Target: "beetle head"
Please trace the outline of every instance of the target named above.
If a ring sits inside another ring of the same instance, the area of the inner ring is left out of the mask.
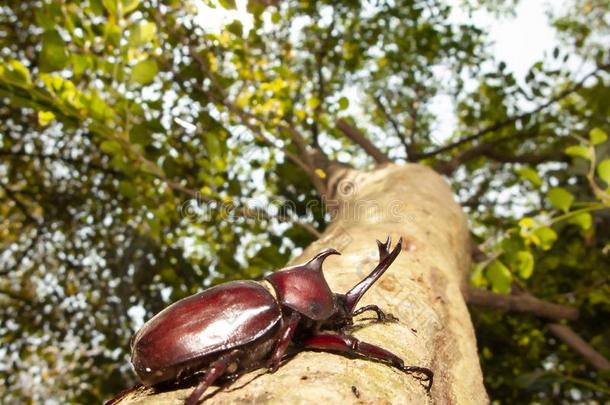
[[[283,269],[268,276],[265,279],[270,282],[277,294],[278,299],[280,303],[300,313],[313,320],[320,320],[327,319],[335,313],[337,308],[335,297],[323,275],[322,269],[322,265],[324,261],[329,255],[341,254],[334,249],[325,249],[319,253],[307,263]]]

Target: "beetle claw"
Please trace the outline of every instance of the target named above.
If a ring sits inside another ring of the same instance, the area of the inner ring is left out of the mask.
[[[380,322],[389,323],[394,323],[399,322],[399,318],[390,313],[384,313],[382,319],[380,319]]]
[[[407,366],[401,365],[400,369],[405,372],[411,374],[415,373],[420,374],[415,377],[426,384],[427,381],[426,390],[429,392],[432,386],[433,382],[434,373],[430,369],[423,367],[411,366]]]
[[[267,371],[272,374],[276,372],[279,368],[279,362],[272,362],[274,361],[270,362],[269,363],[267,367]]]

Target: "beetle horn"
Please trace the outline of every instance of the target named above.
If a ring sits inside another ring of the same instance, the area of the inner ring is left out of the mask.
[[[371,273],[345,294],[345,299],[347,310],[351,313],[360,299],[366,292],[379,278],[389,267],[400,253],[402,246],[402,237],[392,251],[388,253],[391,241],[389,237],[385,244],[381,242],[377,241],[380,255],[380,262]]]
[[[379,261],[382,261],[386,256],[390,254],[389,250],[391,246],[391,236],[388,236],[388,237],[385,243],[380,242],[382,241],[376,240],[378,246],[379,254]]]
[[[341,253],[336,250],[332,248],[328,248],[321,251],[309,261],[305,266],[309,268],[315,270],[321,270],[323,262],[328,256],[333,255],[341,255]]]

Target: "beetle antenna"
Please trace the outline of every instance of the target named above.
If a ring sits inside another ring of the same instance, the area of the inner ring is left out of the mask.
[[[385,244],[378,241],[378,244],[380,256],[380,262],[371,273],[345,294],[346,304],[349,313],[352,313],[356,305],[360,299],[366,292],[379,278],[389,267],[394,261],[400,252],[402,247],[402,237],[398,242],[391,253],[382,255],[382,248],[388,253],[391,241],[390,241],[389,237]]]

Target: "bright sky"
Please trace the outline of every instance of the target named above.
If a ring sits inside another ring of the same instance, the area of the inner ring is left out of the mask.
[[[489,29],[490,38],[495,42],[494,49],[494,54],[498,60],[504,60],[509,68],[513,71],[518,79],[522,80],[531,66],[543,57],[545,52],[549,55],[557,42],[554,30],[550,25],[545,11],[550,7],[555,10],[562,9],[563,0],[528,0],[519,2],[516,12],[516,18],[506,18],[499,22],[490,20],[488,16],[475,16],[475,21],[482,21]]]

